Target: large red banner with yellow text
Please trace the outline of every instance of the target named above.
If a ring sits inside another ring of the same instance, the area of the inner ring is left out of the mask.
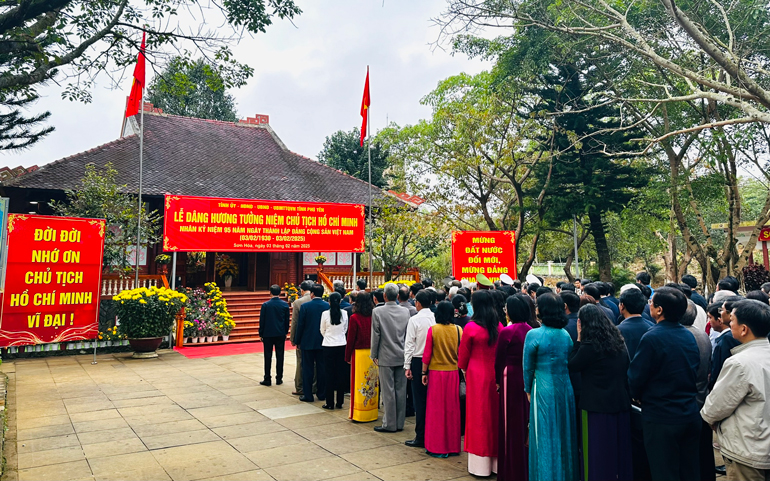
[[[505,273],[515,279],[517,275],[515,248],[515,232],[511,231],[452,231],[452,256],[453,276],[459,280],[466,279],[471,282],[475,282],[477,273],[483,274],[492,281],[499,280],[501,274]]]
[[[207,251],[230,252],[276,251],[315,252],[328,251],[341,252],[363,252],[365,248],[364,241],[364,216],[365,210],[364,205],[324,203],[309,203],[166,195],[165,201],[163,251]]]
[[[97,338],[98,333],[98,320],[105,227],[105,220],[10,214],[8,220],[6,288],[4,292],[0,317],[0,346],[14,346]]]

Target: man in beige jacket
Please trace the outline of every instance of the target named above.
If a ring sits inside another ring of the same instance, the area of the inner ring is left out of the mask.
[[[292,313],[290,331],[290,341],[293,346],[297,346],[296,331],[299,319],[300,307],[305,303],[311,301],[311,295],[310,290],[314,283],[309,280],[305,280],[299,285],[302,295],[292,303]],[[301,351],[298,346],[296,350],[295,390],[292,394],[294,395],[303,396],[302,371],[302,360]],[[314,392],[316,387],[314,379],[313,387]]]
[[[744,300],[735,303],[732,311],[730,328],[734,338],[742,344],[731,350],[732,356],[726,360],[715,385],[701,411],[701,416],[716,431],[725,463],[729,480],[748,481],[770,481],[770,405],[767,401],[770,397],[770,342],[767,337],[770,332],[770,306],[755,300]]]

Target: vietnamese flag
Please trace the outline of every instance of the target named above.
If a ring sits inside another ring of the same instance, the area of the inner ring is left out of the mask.
[[[367,72],[363,96],[360,114],[363,118],[362,122],[360,144],[362,147],[364,144],[364,140],[367,134],[368,111],[370,104],[369,79],[369,69],[367,66]]]
[[[133,75],[133,81],[131,91],[128,99],[125,116],[128,117],[132,116],[138,113],[141,105],[143,93],[143,88],[145,84],[145,41],[146,33],[143,33],[143,37],[141,45]]]

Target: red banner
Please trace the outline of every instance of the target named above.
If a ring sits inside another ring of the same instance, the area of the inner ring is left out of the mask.
[[[306,252],[310,251],[364,252],[365,209],[363,205],[323,203],[308,203],[167,195],[165,199],[163,251],[207,251],[230,252],[283,251]]]
[[[770,228],[766,227],[761,230],[759,234],[758,239],[759,242],[766,241],[770,241]]]
[[[95,339],[98,334],[98,319],[105,226],[105,220],[14,214],[9,214],[8,219],[6,289],[3,294],[2,311],[0,315],[0,343],[2,347],[88,339]]]
[[[515,248],[515,232],[511,231],[452,231],[452,256],[453,276],[459,280],[466,279],[471,282],[475,282],[477,273],[483,274],[493,282],[499,279],[501,274],[505,273],[515,279],[517,275]]]

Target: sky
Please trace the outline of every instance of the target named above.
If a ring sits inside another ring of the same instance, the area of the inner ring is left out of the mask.
[[[326,137],[339,130],[349,130],[361,124],[360,109],[367,64],[370,68],[371,111],[370,118],[372,132],[385,127],[387,120],[401,125],[412,124],[430,115],[430,108],[420,105],[420,99],[436,87],[439,81],[462,72],[475,74],[492,66],[487,62],[452,53],[448,45],[435,46],[440,31],[430,22],[446,7],[444,0],[295,0],[304,12],[292,22],[279,20],[263,34],[245,38],[232,49],[237,59],[253,67],[256,71],[246,86],[229,91],[235,96],[240,119],[264,113],[269,116],[272,127],[291,151],[316,159]],[[53,84],[40,89],[41,98],[29,112],[51,111],[49,122],[56,130],[34,146],[24,151],[0,154],[0,165],[8,167],[42,165],[114,140],[119,137],[123,112],[131,81],[128,71],[120,89],[112,89],[106,76],[93,88],[93,102],[86,104],[61,99],[62,88]]]

